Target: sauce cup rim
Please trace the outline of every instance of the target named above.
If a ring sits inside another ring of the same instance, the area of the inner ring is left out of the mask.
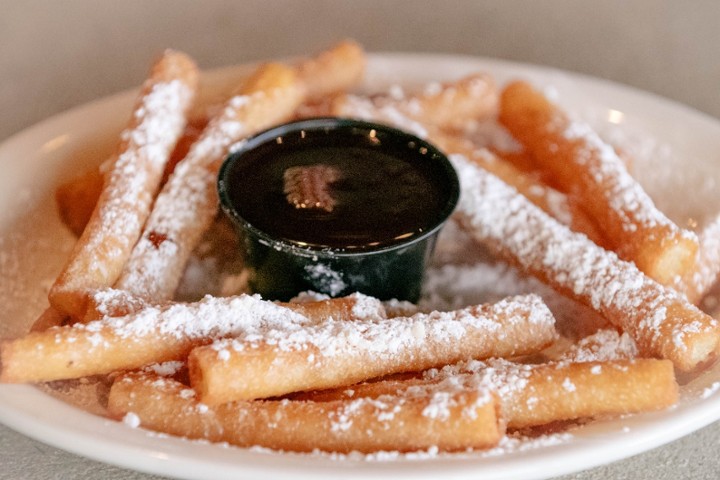
[[[435,235],[443,226],[457,205],[460,193],[460,186],[457,173],[445,154],[429,142],[405,131],[380,123],[342,117],[319,117],[280,124],[258,133],[244,140],[240,146],[226,157],[218,173],[217,189],[222,210],[245,232],[254,236],[257,241],[276,249],[281,249],[303,257],[319,257],[324,258],[353,257],[380,254],[408,247]],[[372,130],[382,130],[385,134],[403,137],[419,146],[425,147],[435,160],[441,163],[445,176],[443,180],[449,188],[449,195],[434,224],[422,232],[411,236],[406,240],[386,245],[354,247],[350,249],[305,244],[298,241],[273,236],[252,224],[240,215],[230,199],[229,191],[230,187],[227,177],[233,166],[245,153],[278,137],[303,130]]]

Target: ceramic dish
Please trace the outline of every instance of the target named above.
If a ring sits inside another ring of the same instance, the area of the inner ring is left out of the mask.
[[[95,459],[132,469],[183,478],[313,478],[430,478],[539,479],[585,469],[636,454],[679,438],[720,418],[720,368],[716,366],[682,387],[682,402],[668,411],[595,422],[538,444],[485,452],[444,455],[378,456],[365,458],[286,454],[186,441],[135,429],[91,414],[50,397],[35,387],[23,385],[0,385],[0,422],[40,441]],[[596,127],[607,138],[624,146],[636,157],[634,171],[661,208],[679,223],[690,217],[701,220],[720,209],[720,189],[714,186],[720,175],[720,123],[680,105],[612,83],[544,68],[469,57],[395,54],[371,56],[366,86],[370,91],[396,84],[412,87],[431,81],[455,78],[474,71],[489,71],[501,82],[511,78],[525,78],[546,89],[560,104]],[[0,336],[18,335],[45,308],[47,289],[74,241],[55,214],[53,196],[54,186],[109,154],[126,119],[135,94],[128,92],[88,104],[43,122],[5,141],[0,148],[0,292],[4,310]],[[243,69],[226,69],[207,75],[211,83],[223,84]]]

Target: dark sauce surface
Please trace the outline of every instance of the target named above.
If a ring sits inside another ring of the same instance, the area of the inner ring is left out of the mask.
[[[274,238],[281,239],[312,248],[335,248],[349,251],[375,249],[405,242],[434,228],[447,217],[447,206],[456,186],[448,179],[447,166],[442,164],[432,150],[405,138],[399,139],[383,131],[355,129],[340,132],[320,130],[290,132],[281,137],[274,137],[241,153],[226,176],[228,197],[239,216],[255,228]],[[325,200],[316,204],[299,206],[288,193],[288,172],[318,171],[317,166],[333,174],[323,178],[332,180],[321,184]]]

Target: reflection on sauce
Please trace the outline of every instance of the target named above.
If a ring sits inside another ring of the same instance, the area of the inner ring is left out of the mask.
[[[331,191],[331,185],[342,177],[338,168],[329,165],[319,164],[308,166],[297,166],[286,169],[283,175],[284,185],[283,190],[289,203],[298,208],[320,209],[330,213],[336,205],[336,200]]]

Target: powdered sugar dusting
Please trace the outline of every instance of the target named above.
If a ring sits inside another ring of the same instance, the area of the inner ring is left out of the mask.
[[[434,392],[429,403],[422,411],[422,415],[429,418],[443,420],[447,420],[451,414],[450,409],[451,405],[450,400],[450,392],[442,391]]]
[[[359,319],[375,319],[379,317],[383,317],[384,305],[379,303],[377,299],[360,293],[355,293],[350,296],[354,301],[352,309],[352,318]]]
[[[563,360],[578,362],[604,361],[635,358],[638,354],[637,347],[631,337],[626,333],[619,334],[615,329],[602,329],[595,333],[578,341],[560,356]]]
[[[497,393],[502,401],[511,403],[516,396],[529,386],[529,379],[534,366],[517,363],[501,359],[491,359],[484,361],[472,360],[444,367],[440,369],[431,369],[423,373],[426,379],[440,381],[443,386],[450,384],[473,385],[477,388],[484,388]]]
[[[318,290],[327,291],[331,296],[335,296],[347,288],[348,286],[343,277],[343,272],[335,270],[330,266],[319,262],[306,265],[305,270],[314,287],[318,288]]]
[[[562,388],[566,390],[568,392],[572,392],[576,391],[576,388],[574,384],[570,379],[566,377],[563,382],[562,384]]]
[[[330,412],[331,432],[344,432],[351,429],[356,418],[363,420],[363,417],[367,417],[368,411],[371,411],[372,418],[381,426],[378,428],[389,428],[395,417],[405,405],[405,399],[398,397],[389,398],[387,397],[381,397],[377,398],[361,398],[344,403],[337,409]],[[371,429],[365,433],[372,436]]]
[[[185,363],[181,361],[170,361],[164,363],[148,365],[144,370],[149,371],[161,376],[170,376],[174,375],[180,371],[185,365]]]

